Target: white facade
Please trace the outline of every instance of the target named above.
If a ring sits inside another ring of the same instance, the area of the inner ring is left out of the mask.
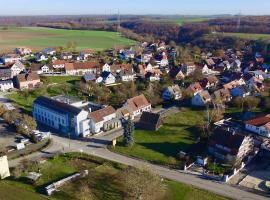
[[[95,122],[94,120],[90,118],[90,125],[91,133],[96,134],[96,133],[100,133],[101,132],[104,125],[104,123],[105,123],[111,120],[116,118],[116,113],[113,113],[113,114],[103,117],[103,120],[99,122]]]
[[[135,77],[135,75],[122,75],[122,77],[121,77],[123,82],[125,82],[134,81]]]
[[[91,68],[87,69],[79,69],[65,70],[67,75],[84,75],[88,73],[91,73],[96,74],[96,69],[94,68]]]
[[[11,80],[2,80],[4,81],[0,81],[0,91],[4,92],[10,89],[14,88],[13,81]]]
[[[71,132],[71,134],[75,134],[74,136],[78,137],[79,136],[85,136],[89,134],[90,132],[89,128],[89,124],[90,120],[88,118],[88,112],[83,110],[77,115],[70,117],[69,115],[65,113],[61,113],[49,108],[44,107],[38,104],[34,104],[33,111],[33,115],[36,120],[48,126],[61,131],[67,134]],[[74,129],[74,133],[72,133],[72,129]]]
[[[9,166],[7,156],[2,156],[4,157],[0,157],[0,179],[4,179],[10,176]]]
[[[102,68],[103,73],[104,71],[111,72],[111,68],[109,64],[108,66],[107,62]]]
[[[22,66],[23,65],[16,62],[14,65],[13,63],[13,65],[10,70],[11,70],[11,75],[12,77],[16,76],[25,70],[26,69]]]

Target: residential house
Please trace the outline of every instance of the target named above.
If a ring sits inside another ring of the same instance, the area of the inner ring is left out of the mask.
[[[95,52],[94,50],[90,49],[86,49],[80,52],[80,56],[82,60],[87,60],[89,57],[94,56]]]
[[[112,106],[109,106],[102,109],[92,112],[89,114],[90,124],[90,129],[92,134],[96,134],[101,132],[104,131],[108,131],[115,128],[120,128],[122,124],[121,125],[121,121],[117,118],[116,111]]]
[[[73,57],[72,53],[68,52],[62,52],[60,57],[61,57],[62,60],[71,60]]]
[[[65,68],[65,64],[68,63],[64,60],[55,60],[53,61],[52,62],[52,67],[55,69],[64,69]]]
[[[30,72],[34,72],[40,75],[41,74],[46,74],[53,73],[53,70],[51,66],[47,65],[45,65],[33,63],[31,66],[30,70],[32,71]]]
[[[116,82],[116,78],[115,77],[111,72],[105,71],[104,71],[96,81],[98,83],[104,83],[106,85],[114,84]]]
[[[48,56],[46,54],[40,53],[36,55],[36,58],[37,62],[41,62],[46,61],[48,60]]]
[[[250,131],[254,133],[256,133],[262,136],[270,138],[270,115],[264,115],[266,116],[258,117],[257,117],[253,119],[249,120],[245,122],[245,126],[246,130]]]
[[[22,60],[21,56],[16,54],[7,54],[8,55],[4,55],[2,58],[1,56],[1,61],[5,64],[12,64],[14,63]]]
[[[83,75],[82,80],[84,83],[91,82],[91,81],[95,82],[96,80],[96,75],[92,73],[87,73]]]
[[[25,68],[24,63],[23,65],[20,61],[16,61],[11,67],[10,69],[11,71],[11,76],[14,77],[21,73],[21,72],[25,71]]]
[[[48,97],[40,96],[33,103],[33,116],[37,121],[61,132],[68,136],[68,135],[72,137],[86,136],[90,134],[90,129],[89,125],[90,121],[88,117],[89,112],[70,104],[59,101]]]
[[[204,90],[203,89],[200,84],[201,83],[196,82],[194,83],[193,83],[188,87],[188,91],[189,89],[191,91],[193,95],[195,95],[200,92]]]
[[[143,94],[140,95],[127,100],[123,107],[127,108],[130,112],[130,115],[131,119],[135,119],[133,118],[142,114],[142,112],[146,111],[150,111],[151,109],[151,105]]]
[[[41,84],[40,78],[38,74],[31,72],[33,73],[28,73],[20,74],[15,77],[15,81],[14,83],[15,87],[22,90],[23,89],[31,89]]]
[[[52,56],[56,54],[56,49],[54,48],[47,48],[43,49],[42,53],[46,54],[47,55],[51,55]]]
[[[178,100],[182,98],[182,92],[179,86],[177,85],[172,85],[174,86],[170,86],[164,90],[162,94],[162,98],[167,101],[174,100]]]
[[[231,95],[234,97],[245,97],[250,95],[251,93],[250,89],[247,87],[249,86],[243,85],[239,86],[238,86],[232,89],[231,90]]]
[[[84,62],[79,62],[71,63],[67,63],[63,66],[65,66],[65,71],[67,75],[83,75],[87,73],[90,73],[97,74],[100,68],[100,66],[98,62],[92,61],[88,61]]]
[[[181,68],[179,67],[172,67],[170,71],[169,72],[170,77],[174,79],[175,80],[182,80],[186,77],[185,76]]]
[[[225,162],[226,163],[234,165],[236,164],[240,164],[244,158],[245,158],[250,154],[253,152],[254,142],[253,138],[251,136],[247,136],[236,133],[232,131],[225,130],[221,128],[216,128],[213,133],[209,140],[208,147],[209,152],[216,158],[221,160]]]
[[[193,96],[192,101],[192,105],[195,106],[205,106],[210,104],[212,100],[212,99],[208,91],[206,90],[199,92],[195,95]]]
[[[218,81],[217,77],[213,75],[210,75],[206,77],[202,80],[200,82],[201,87],[205,89],[215,88],[217,86],[218,82]]]
[[[10,67],[0,67],[0,80],[6,80],[12,78],[11,71]]]
[[[29,48],[23,47],[19,47],[14,50],[14,51],[16,54],[23,55],[28,55],[32,53],[32,50]]]
[[[7,79],[9,80],[0,80],[0,91],[3,92],[7,91],[14,88],[13,81],[12,79]]]
[[[156,131],[161,127],[162,123],[161,115],[158,113],[147,112],[143,112],[141,116],[138,124],[138,128],[145,130],[149,130]]]
[[[187,62],[189,63],[184,64],[182,67],[183,70],[188,77],[190,75],[193,74],[196,69],[196,65],[192,62]]]

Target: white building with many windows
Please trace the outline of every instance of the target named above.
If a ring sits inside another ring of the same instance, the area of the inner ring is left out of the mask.
[[[74,106],[77,104],[70,104],[67,102],[61,101],[58,99],[49,98],[49,97],[40,96],[34,101],[33,106],[33,116],[37,121],[54,129],[58,130],[63,133],[72,137],[86,136],[90,134],[89,125],[90,121],[88,117],[89,112],[79,107]]]

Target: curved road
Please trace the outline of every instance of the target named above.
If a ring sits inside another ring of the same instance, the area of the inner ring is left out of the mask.
[[[132,166],[137,166],[147,165],[157,173],[163,177],[187,184],[219,194],[233,199],[242,200],[269,200],[269,198],[262,196],[243,190],[242,190],[235,186],[234,187],[227,184],[203,179],[195,175],[187,174],[182,171],[174,170],[168,168],[155,165],[151,164],[147,162],[135,159],[114,153],[110,151],[106,148],[107,144],[116,136],[117,132],[114,133],[114,134],[102,136],[98,136],[88,139],[84,141],[74,140],[69,140],[69,139],[57,136],[52,136],[53,140],[53,144],[44,151],[32,154],[33,155],[28,156],[29,159],[42,156],[48,156],[53,154],[58,151],[67,152],[82,152],[100,157],[106,159],[120,163]],[[10,161],[10,166],[14,166],[18,164],[22,158]]]

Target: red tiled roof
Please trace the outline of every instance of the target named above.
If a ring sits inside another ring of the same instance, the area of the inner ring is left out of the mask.
[[[128,105],[128,106],[132,111],[136,111],[144,107],[146,107],[150,105],[151,105],[143,94],[132,98],[127,101]]]
[[[116,110],[111,106],[107,106],[109,107],[106,107],[102,109],[92,112],[89,114],[89,118],[90,118],[95,122],[97,123],[103,121],[106,116],[116,113]]]
[[[268,115],[265,116],[256,118],[246,121],[245,123],[248,124],[255,126],[262,126],[268,124],[267,126],[270,126],[268,123],[270,123],[270,116]]]

